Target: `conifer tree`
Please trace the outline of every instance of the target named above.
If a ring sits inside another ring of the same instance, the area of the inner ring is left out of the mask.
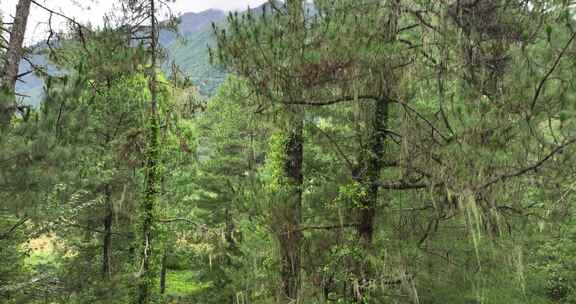
[[[143,3],[143,12],[149,20],[149,44],[148,48],[150,61],[148,69],[148,80],[150,95],[150,103],[145,127],[146,139],[146,159],[144,168],[145,176],[145,184],[139,213],[140,243],[140,250],[138,262],[139,266],[137,277],[136,292],[134,303],[143,304],[153,303],[154,299],[157,295],[157,283],[159,278],[160,238],[158,231],[158,201],[160,189],[161,177],[160,148],[160,125],[158,109],[159,100],[158,95],[157,73],[158,47],[158,24],[156,18],[157,8],[155,0],[151,0]]]
[[[162,0],[126,0],[120,14],[107,18],[103,29],[67,33],[50,52],[50,64],[64,72],[46,78],[45,98],[28,116],[12,115],[10,128],[0,143],[0,301],[8,303],[289,303],[570,303],[576,294],[574,223],[576,119],[573,52],[576,39],[574,12],[569,2],[558,0],[365,1],[361,0],[272,1],[257,10],[235,13],[215,27],[216,46],[211,55],[231,73],[214,96],[198,97],[187,78],[175,66],[168,81],[162,75],[162,27],[169,23],[156,20]],[[42,238],[56,241],[51,251],[28,247]]]
[[[303,127],[305,114],[303,108],[299,105],[284,104],[281,100],[300,99],[302,95],[301,88],[290,84],[275,69],[272,65],[274,59],[254,58],[248,59],[250,51],[243,43],[255,43],[260,37],[260,30],[279,32],[284,26],[290,45],[284,41],[275,45],[267,45],[266,54],[276,58],[283,57],[287,60],[296,60],[286,64],[293,65],[298,61],[299,52],[304,48],[305,21],[303,1],[294,0],[285,2],[279,9],[278,3],[270,2],[269,6],[264,6],[264,10],[276,9],[278,14],[272,13],[268,18],[259,19],[252,11],[240,17],[236,14],[231,14],[229,20],[231,36],[227,36],[225,30],[221,33],[215,28],[215,32],[218,36],[218,55],[220,60],[239,74],[246,77],[252,82],[257,93],[263,98],[280,106],[283,114],[279,137],[271,147],[270,154],[277,156],[270,158],[270,165],[276,168],[270,169],[278,173],[270,183],[276,184],[270,188],[275,193],[271,209],[270,225],[278,241],[280,256],[280,267],[279,271],[281,279],[280,296],[284,302],[301,302],[301,251],[302,235],[300,228],[302,213],[303,171]]]

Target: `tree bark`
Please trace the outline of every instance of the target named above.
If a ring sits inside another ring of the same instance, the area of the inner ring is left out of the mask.
[[[372,133],[370,137],[368,150],[365,157],[365,172],[362,178],[362,182],[368,193],[362,202],[360,210],[358,230],[358,235],[364,247],[369,247],[373,241],[374,221],[376,213],[376,206],[378,199],[379,185],[380,177],[385,149],[385,141],[387,134],[387,125],[389,108],[389,103],[386,98],[382,98],[376,101],[374,115],[372,119]]]
[[[104,221],[104,232],[102,252],[103,256],[102,267],[103,275],[108,281],[111,277],[111,263],[112,241],[112,233],[113,213],[112,200],[110,186],[106,186],[106,201]]]
[[[372,246],[377,205],[379,194],[379,183],[385,150],[385,142],[387,134],[387,128],[389,113],[389,103],[388,99],[383,97],[377,100],[375,104],[372,120],[372,126],[367,149],[361,152],[362,154],[359,171],[355,173],[355,178],[363,187],[366,191],[365,197],[361,200],[359,208],[357,234],[363,250],[368,251]],[[353,288],[354,296],[357,303],[363,303],[366,289],[369,282],[369,271],[368,266],[364,261],[360,261],[356,266],[355,272],[356,276],[359,281],[354,283],[360,285],[356,288]]]
[[[141,233],[142,233],[139,271],[137,285],[137,294],[135,299],[137,304],[148,304],[152,303],[153,291],[158,274],[157,263],[153,263],[156,259],[156,227],[157,199],[159,192],[159,185],[161,180],[159,170],[159,146],[160,148],[159,135],[160,129],[157,108],[157,104],[158,100],[156,67],[157,61],[157,28],[155,0],[149,0],[149,10],[148,12],[151,25],[150,28],[150,50],[151,62],[149,78],[149,87],[151,95],[151,100],[148,124],[146,127],[148,135],[148,144],[146,154],[147,158],[145,168],[146,181],[144,197],[141,206]]]
[[[16,9],[16,13],[10,33],[10,38],[6,54],[4,70],[1,81],[2,92],[9,98],[1,98],[4,100],[0,100],[0,125],[7,126],[10,122],[12,115],[16,109],[15,98],[15,89],[19,71],[19,66],[23,53],[23,45],[31,4],[31,0],[19,0]]]
[[[282,296],[287,303],[298,303],[300,290],[301,280],[300,272],[301,268],[301,244],[302,234],[300,230],[302,198],[303,175],[302,171],[303,155],[303,130],[302,109],[298,107],[290,109],[291,116],[283,153],[284,153],[284,166],[283,170],[286,180],[286,188],[288,191],[282,210],[282,224],[278,237],[280,245],[281,263]]]
[[[164,252],[162,258],[161,264],[160,281],[160,294],[165,294],[166,286],[167,266],[168,251],[168,247],[165,247]]]

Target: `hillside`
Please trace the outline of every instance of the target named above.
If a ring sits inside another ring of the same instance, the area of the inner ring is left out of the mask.
[[[225,16],[224,12],[212,9],[199,13],[188,13],[181,16],[180,33],[183,39],[178,39],[174,37],[170,40],[163,41],[169,57],[169,62],[175,62],[186,73],[190,76],[193,82],[198,88],[201,94],[206,95],[212,95],[215,89],[224,79],[226,74],[212,66],[209,62],[208,46],[214,44],[210,24],[213,22],[218,22],[224,20]]]
[[[207,47],[213,42],[210,25],[213,22],[219,22],[225,18],[225,12],[218,10],[210,9],[197,13],[186,13],[181,16],[181,20],[179,32],[180,38],[174,33],[166,31],[161,31],[159,41],[166,50],[169,58],[169,62],[173,61],[180,66],[186,74],[190,76],[193,81],[198,87],[201,93],[205,95],[211,95],[218,84],[222,82],[225,77],[225,73],[218,70],[211,66],[209,62]],[[17,92],[27,96],[26,101],[35,106],[39,103],[41,98],[44,84],[42,79],[33,74],[30,74],[22,78],[22,81],[17,84]],[[45,67],[48,64],[46,58],[37,51],[31,57],[31,62],[36,65]],[[20,65],[21,74],[30,70],[30,64],[24,59]],[[166,64],[163,68],[168,68],[170,64]],[[37,50],[41,49],[41,46],[36,46]]]

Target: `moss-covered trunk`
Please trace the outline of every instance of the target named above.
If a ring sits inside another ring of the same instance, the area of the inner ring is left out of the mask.
[[[303,159],[303,116],[302,109],[297,107],[287,108],[290,116],[284,135],[282,149],[283,158],[282,165],[281,189],[278,189],[284,194],[275,211],[276,216],[275,220],[275,224],[277,228],[276,232],[279,244],[281,263],[280,270],[281,282],[282,302],[289,303],[298,303],[299,299],[301,280],[301,248],[302,234],[300,229],[302,202],[302,193],[303,175],[302,171]]]
[[[155,105],[150,116],[149,125],[148,147],[146,167],[146,180],[144,197],[140,209],[141,236],[140,265],[138,281],[138,304],[146,304],[150,303],[152,295],[152,290],[158,277],[158,265],[152,262],[156,260],[156,232],[157,197],[159,193],[160,176],[159,175],[159,125]]]
[[[371,249],[372,245],[375,226],[375,220],[377,213],[377,205],[379,197],[379,182],[383,165],[383,161],[385,150],[385,144],[387,133],[387,127],[389,115],[389,102],[387,98],[380,98],[375,102],[368,142],[368,146],[361,152],[362,154],[359,172],[356,178],[365,190],[365,195],[361,200],[358,209],[358,220],[357,233],[360,243],[365,254]],[[356,265],[355,274],[358,281],[353,283],[358,285],[354,290],[354,297],[358,303],[364,301],[366,288],[369,282],[370,270],[365,258],[362,258]]]
[[[161,179],[159,166],[160,150],[160,130],[158,112],[158,101],[156,68],[157,46],[157,24],[155,16],[155,0],[149,0],[149,17],[151,25],[150,30],[150,42],[151,64],[149,78],[149,87],[151,95],[151,102],[148,122],[146,127],[147,133],[147,144],[145,171],[145,189],[143,199],[140,208],[141,247],[139,260],[140,266],[138,274],[136,304],[147,304],[152,303],[154,286],[158,286],[156,283],[158,278],[159,266],[156,247],[157,228],[157,200],[160,188]]]
[[[361,179],[362,184],[366,190],[366,195],[361,203],[359,215],[358,235],[364,247],[369,247],[372,243],[374,228],[374,219],[376,215],[376,210],[379,188],[378,184],[380,177],[385,149],[385,142],[387,134],[387,127],[389,112],[389,102],[386,98],[382,98],[376,101],[374,112],[372,119],[372,129],[368,144],[370,144],[364,153],[364,173]]]

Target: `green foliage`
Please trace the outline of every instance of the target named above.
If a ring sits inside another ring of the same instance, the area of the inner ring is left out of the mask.
[[[25,239],[26,226],[22,227],[23,224],[21,220],[8,217],[0,217],[0,249],[0,279],[0,298],[7,303],[13,303],[12,301],[20,296],[21,291],[16,288],[12,290],[10,287],[16,283],[27,279],[29,275],[25,267],[24,263],[27,253],[25,249],[21,247],[22,240]]]
[[[208,286],[202,286],[197,283],[198,277],[191,271],[169,271],[167,275],[167,284],[168,288],[167,293],[168,298],[188,297],[192,296]],[[167,301],[170,302],[170,300]]]
[[[291,0],[230,17],[215,27],[215,38],[203,30],[189,34],[189,45],[169,39],[175,63],[167,77],[150,64],[146,44],[128,44],[131,34],[122,27],[91,32],[83,42],[72,35],[52,55],[52,63],[68,73],[47,78],[45,97],[40,107],[25,116],[15,116],[10,129],[0,131],[0,301],[8,303],[134,303],[137,284],[149,288],[153,303],[286,303],[287,266],[299,275],[297,303],[572,303],[576,302],[574,192],[575,66],[568,56],[573,50],[573,14],[563,1],[461,1],[462,8],[445,1],[315,1],[314,8],[298,0]],[[301,132],[303,182],[290,175],[293,141]],[[232,73],[216,90],[224,75],[203,63],[206,44],[213,46],[212,57]],[[153,74],[157,74],[157,111],[151,107]],[[295,265],[287,265],[287,251],[301,258]],[[41,240],[50,243],[45,250],[32,246]],[[199,94],[213,90],[215,94],[207,100]],[[182,70],[199,71],[189,79]]]
[[[573,216],[569,215],[566,220],[562,220],[560,223],[553,221],[546,225],[544,229],[551,234],[547,237],[538,238],[532,245],[534,249],[529,252],[529,264],[527,265],[528,275],[531,281],[529,284],[533,291],[541,297],[550,299],[558,303],[572,303],[575,301],[576,287],[573,283],[573,278],[574,260],[575,244],[571,236],[574,231],[574,223]]]
[[[189,36],[185,37],[185,41],[177,40],[173,41],[167,48],[169,53],[169,58],[175,62],[183,71],[190,75],[192,81],[197,87],[201,94],[207,96],[211,96],[217,92],[218,86],[226,80],[226,73],[218,69],[210,64],[208,52],[206,46],[212,46],[214,43],[209,26],[206,26],[198,31],[194,32]]]

